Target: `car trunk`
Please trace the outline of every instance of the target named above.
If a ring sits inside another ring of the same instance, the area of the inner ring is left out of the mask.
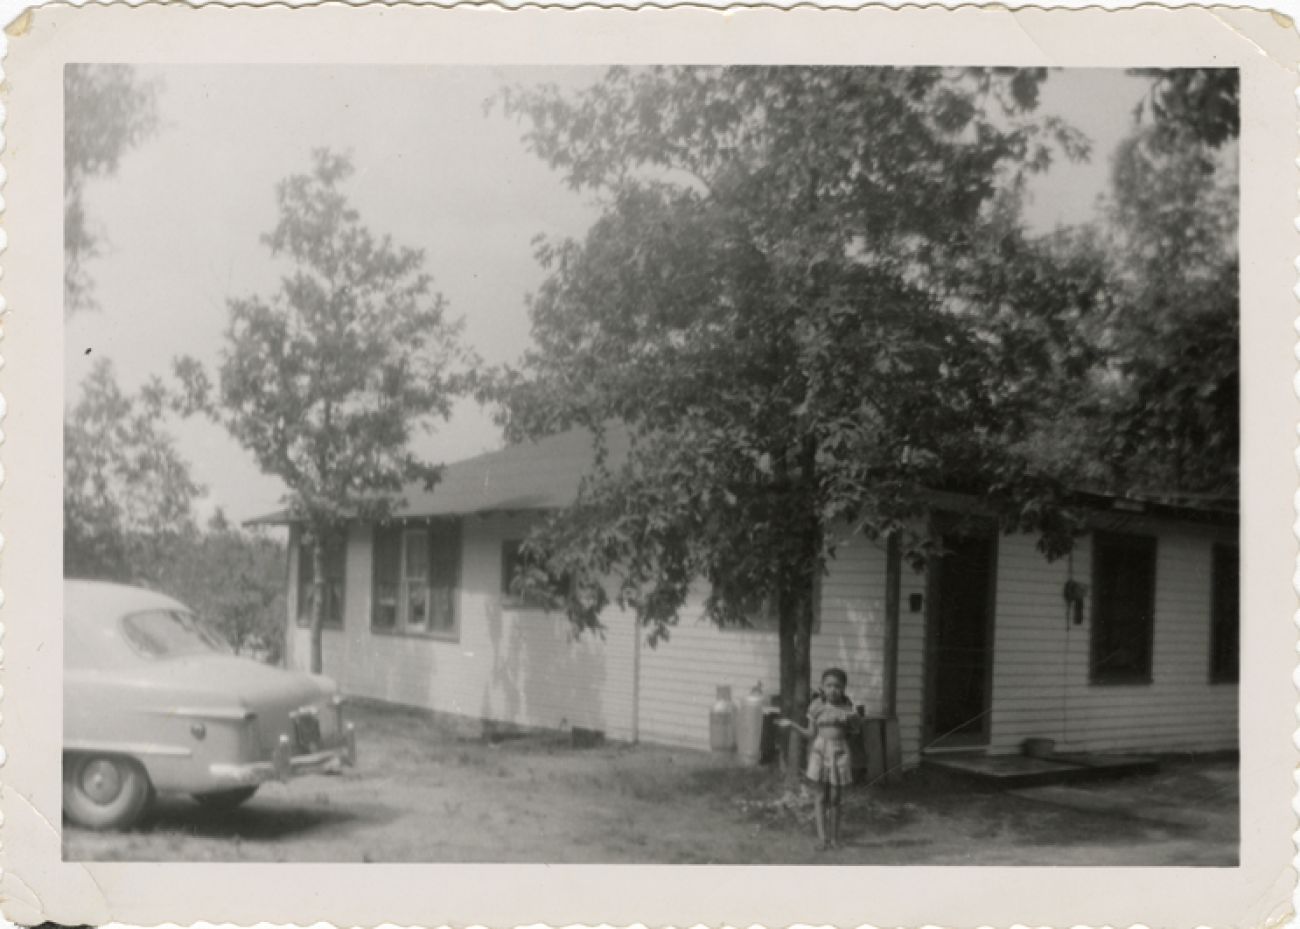
[[[192,690],[198,685],[217,692],[255,714],[255,724],[262,760],[269,759],[282,734],[290,737],[294,755],[310,753],[334,742],[338,735],[337,712],[333,704],[334,690],[325,680],[225,655],[199,655],[176,660],[170,669]]]

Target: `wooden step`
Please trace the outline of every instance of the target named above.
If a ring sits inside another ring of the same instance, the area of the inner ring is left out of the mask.
[[[964,754],[926,755],[923,761],[925,766],[970,778],[986,785],[1002,788],[1016,788],[1154,773],[1158,768],[1158,759],[1145,756],[1086,754],[1075,753],[1058,754],[1043,758],[1020,755]]]

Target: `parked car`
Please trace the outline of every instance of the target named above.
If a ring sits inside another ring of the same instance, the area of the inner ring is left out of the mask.
[[[313,771],[333,770],[357,762],[354,727],[344,719],[344,699],[329,678],[283,670],[233,655],[224,641],[183,604],[156,592],[112,583],[69,580],[64,583],[64,705],[63,810],[70,821],[93,829],[124,828],[139,819],[158,792],[183,792],[210,806],[232,808],[252,797],[261,783]]]

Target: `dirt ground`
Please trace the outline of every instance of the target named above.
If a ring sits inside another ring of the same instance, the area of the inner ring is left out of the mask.
[[[810,802],[783,796],[778,771],[745,768],[711,754],[642,745],[577,748],[563,735],[534,735],[495,742],[462,737],[446,726],[415,712],[363,706],[354,713],[360,735],[361,765],[338,776],[317,776],[265,787],[236,812],[212,813],[184,797],[165,797],[132,832],[99,834],[64,825],[65,860],[491,862],[1059,865],[1236,865],[1238,854],[1238,781],[1236,760],[1165,758],[1157,774],[1077,786],[999,792],[924,770],[910,773],[895,787],[855,787],[846,798],[843,849],[833,852],[814,851]]]

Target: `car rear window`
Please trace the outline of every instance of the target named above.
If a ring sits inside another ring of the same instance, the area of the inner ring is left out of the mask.
[[[146,658],[162,658],[228,651],[225,643],[193,614],[177,611],[156,610],[130,614],[123,619],[123,630],[129,643]]]

